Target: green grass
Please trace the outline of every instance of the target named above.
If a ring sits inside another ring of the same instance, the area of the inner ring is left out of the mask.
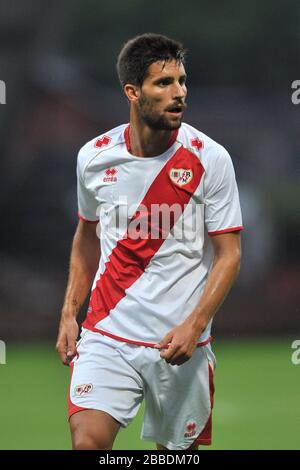
[[[213,345],[218,363],[215,378],[216,391],[213,424],[213,445],[210,449],[299,449],[300,411],[299,400],[300,378],[300,365],[296,366],[291,363],[291,339],[279,341],[249,341],[239,342],[217,341]],[[69,431],[66,415],[66,398],[69,375],[68,368],[61,366],[55,352],[49,346],[29,347],[14,347],[7,344],[7,365],[0,365],[0,420],[1,424],[0,449],[70,449]],[[154,443],[141,441],[139,437],[143,412],[142,408],[135,421],[125,430],[120,431],[115,444],[114,449],[154,449]]]

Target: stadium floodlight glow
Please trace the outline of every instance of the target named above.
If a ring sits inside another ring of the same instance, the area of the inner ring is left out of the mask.
[[[4,81],[0,80],[0,104],[6,104],[6,85]]]
[[[6,364],[6,345],[4,341],[0,340],[0,364]]]

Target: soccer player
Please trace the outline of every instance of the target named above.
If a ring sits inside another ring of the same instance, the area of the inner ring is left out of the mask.
[[[71,366],[71,380],[69,394],[69,419],[74,449],[111,449],[120,426],[126,427],[135,417],[141,403],[145,398],[145,414],[141,438],[156,441],[158,449],[197,449],[199,444],[210,444],[213,397],[213,376],[215,358],[210,346],[212,319],[228,292],[239,271],[240,259],[240,234],[242,224],[238,193],[232,162],[226,149],[198,130],[182,122],[187,93],[184,50],[181,44],[162,35],[144,34],[128,41],[119,54],[117,68],[120,81],[130,107],[130,122],[98,136],[86,144],[79,152],[77,165],[79,220],[72,247],[69,278],[61,318],[56,348],[63,363]],[[90,303],[79,341],[76,315],[91,288]]]

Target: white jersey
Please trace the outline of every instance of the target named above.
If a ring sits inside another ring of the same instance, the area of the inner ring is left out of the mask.
[[[178,131],[174,131],[168,149],[161,155],[147,158],[134,156],[130,153],[129,124],[122,125],[88,142],[79,152],[77,169],[79,217],[88,222],[99,222],[101,251],[100,264],[93,283],[88,312],[83,327],[123,341],[140,345],[152,346],[161,340],[171,329],[180,324],[190,315],[200,300],[213,260],[213,250],[210,237],[216,234],[241,230],[242,223],[238,192],[233,166],[229,154],[222,146],[191,126],[183,123]],[[210,341],[211,321],[199,339],[200,346]]]

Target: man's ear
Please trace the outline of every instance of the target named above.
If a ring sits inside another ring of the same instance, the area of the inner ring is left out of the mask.
[[[127,98],[130,102],[137,102],[140,97],[140,88],[134,85],[130,84],[126,84],[123,89],[125,94]]]

